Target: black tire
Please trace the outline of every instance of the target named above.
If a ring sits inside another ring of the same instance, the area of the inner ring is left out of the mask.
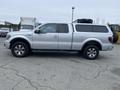
[[[99,54],[99,50],[97,46],[95,45],[88,45],[84,48],[83,52],[83,55],[86,59],[93,60],[97,58]]]
[[[27,44],[23,42],[16,42],[12,45],[11,49],[11,53],[12,51],[13,56],[18,57],[24,57],[28,55],[30,50]]]
[[[80,54],[83,52],[81,50],[77,52]]]

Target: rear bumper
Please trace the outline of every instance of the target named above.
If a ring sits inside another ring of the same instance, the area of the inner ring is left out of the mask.
[[[4,43],[4,46],[8,49],[10,49],[10,45],[9,41],[6,40]]]
[[[102,51],[110,51],[114,48],[113,44],[105,44],[104,46],[103,44]]]

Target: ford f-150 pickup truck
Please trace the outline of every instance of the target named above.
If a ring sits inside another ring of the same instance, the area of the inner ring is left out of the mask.
[[[83,23],[45,23],[46,24],[42,24],[31,31],[19,31],[11,32],[7,34],[6,40],[4,44],[6,48],[10,49],[13,55],[13,56],[20,57],[24,57],[34,50],[41,51],[45,50],[58,51],[75,51],[82,52],[82,54],[85,58],[90,59],[92,60],[97,58],[99,54],[99,51],[105,51],[112,50],[113,48],[112,42],[113,38],[113,34],[109,27],[106,25],[87,24]]]

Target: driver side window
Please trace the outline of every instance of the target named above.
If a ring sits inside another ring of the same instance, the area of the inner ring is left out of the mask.
[[[41,34],[42,33],[57,33],[56,26],[56,24],[46,24],[44,25],[39,28]]]

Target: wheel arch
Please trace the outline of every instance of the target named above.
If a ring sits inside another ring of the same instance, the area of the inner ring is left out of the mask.
[[[83,45],[82,50],[84,50],[86,46],[91,45],[96,45],[100,51],[101,49],[102,51],[102,46],[100,42],[95,40],[92,40],[88,41]]]
[[[31,45],[30,45],[29,41],[23,38],[22,38],[18,37],[20,38],[15,38],[10,41],[10,50],[12,46],[15,42],[19,42],[18,41],[26,43],[28,45],[29,49],[31,49]]]

